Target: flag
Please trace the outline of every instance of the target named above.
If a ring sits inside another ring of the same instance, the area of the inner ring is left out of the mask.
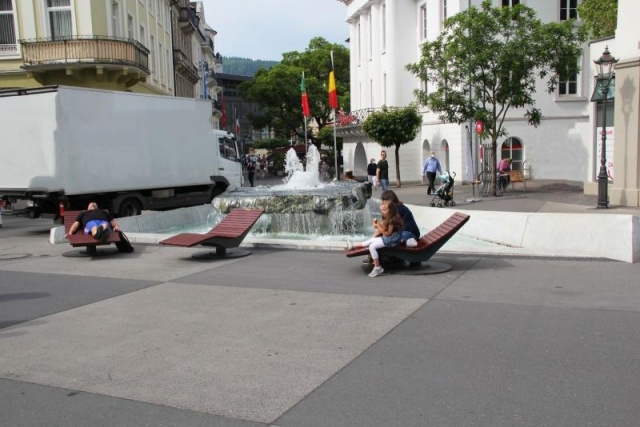
[[[226,129],[227,119],[225,104],[224,96],[225,95],[221,94],[220,101],[221,109],[220,128],[224,130]]]
[[[302,110],[304,117],[309,117],[310,115],[310,110],[309,106],[308,99],[304,77],[304,72],[303,72],[300,86],[301,94],[301,100]]]
[[[239,123],[239,118],[236,118],[235,127],[236,128],[235,131],[236,137],[240,135],[241,131],[240,122]]]
[[[336,88],[335,77],[334,72],[333,51],[331,51],[331,70],[329,76],[329,104],[332,109],[338,109],[338,100]]]

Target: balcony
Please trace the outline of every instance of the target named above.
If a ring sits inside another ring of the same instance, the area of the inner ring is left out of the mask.
[[[197,28],[198,30],[200,18],[197,15],[195,10],[190,7],[180,7],[178,14],[178,26],[181,30],[181,31],[187,35],[190,35],[194,33]]]
[[[178,49],[174,49],[174,68],[176,72],[183,76],[192,84],[197,83],[200,79],[199,73],[197,67],[193,64],[189,58],[183,51]]]
[[[362,137],[367,135],[362,128],[362,126],[369,115],[373,112],[382,109],[380,108],[369,108],[357,110],[347,113],[340,110],[336,126],[336,134],[343,137],[348,136],[355,136]],[[392,109],[392,107],[387,109]]]
[[[70,74],[70,70],[85,68],[116,70],[139,81],[144,80],[149,76],[148,61],[149,49],[133,39],[104,36],[70,36],[62,38],[45,38],[25,40],[19,40],[22,47],[23,64],[22,68],[33,73],[43,73],[49,71],[66,69]]]

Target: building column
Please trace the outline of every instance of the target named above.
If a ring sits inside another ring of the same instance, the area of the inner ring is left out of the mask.
[[[616,80],[614,112],[615,133],[614,150],[614,181],[610,188],[609,195],[611,204],[625,206],[640,207],[640,62],[640,58],[634,58],[620,61],[616,66],[615,71]]]

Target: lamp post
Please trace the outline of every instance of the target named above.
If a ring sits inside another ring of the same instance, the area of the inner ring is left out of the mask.
[[[597,177],[598,183],[598,190],[597,209],[608,209],[608,177],[606,163],[606,116],[608,92],[612,80],[614,67],[618,60],[613,57],[610,53],[607,46],[599,59],[594,61],[598,70],[598,82],[600,83],[603,99],[603,112],[601,142],[600,169]]]

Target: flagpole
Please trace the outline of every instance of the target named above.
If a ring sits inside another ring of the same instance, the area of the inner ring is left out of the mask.
[[[333,50],[330,53],[331,62],[330,81],[329,80],[330,105],[333,111],[333,129],[334,151],[334,165],[336,173],[336,180],[340,181],[340,175],[338,167],[337,134],[336,136],[337,118],[336,111],[338,106],[337,101],[337,94],[335,85],[334,64],[334,59]],[[332,93],[336,97],[334,98],[332,97]]]
[[[304,133],[305,152],[305,156],[308,152],[307,141],[307,118],[304,111],[304,107],[303,109],[303,113]],[[302,80],[304,83],[304,70],[302,73]],[[305,89],[306,91],[306,86]]]
[[[337,147],[336,126],[336,121],[337,123],[336,116],[336,109],[333,109],[333,131],[334,153],[334,161],[336,173],[336,179],[340,181],[340,176],[338,168],[338,156]]]

